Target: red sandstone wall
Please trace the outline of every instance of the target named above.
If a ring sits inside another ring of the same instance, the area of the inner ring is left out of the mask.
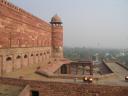
[[[5,0],[0,0],[0,48],[15,47],[27,47],[44,46],[51,46],[51,28],[50,24],[47,23],[41,20],[19,8],[11,4],[12,3],[5,2]]]
[[[14,85],[21,86],[30,85],[32,91],[33,90],[39,91],[40,96],[128,96],[128,87],[114,86],[97,85],[89,84],[84,84],[80,83],[82,84],[74,83],[67,83],[51,82],[36,81],[28,80],[22,80],[14,79],[4,78],[0,78],[0,83],[2,83]]]
[[[57,24],[53,24],[52,27],[52,39],[53,53],[53,57],[56,57],[63,58],[63,27],[62,26]]]
[[[14,57],[14,64],[15,68],[13,69],[20,69],[22,67],[21,64],[21,54],[16,54]]]
[[[3,72],[8,73],[8,72],[12,72],[13,68],[12,64],[13,65],[12,57],[13,59],[12,55],[8,55],[10,56],[7,58],[3,58],[3,62],[5,62],[7,63],[3,64]],[[7,59],[10,58],[12,59]],[[8,62],[6,62],[6,61],[7,61]],[[1,65],[2,65],[2,64],[1,63]],[[2,70],[1,69],[1,71],[2,71]]]
[[[2,67],[1,64],[2,66],[2,56],[0,56],[0,68],[1,69],[2,69],[3,65]],[[0,75],[1,77],[2,70],[1,70],[0,70]]]
[[[52,36],[53,34],[52,38],[52,42],[53,46],[58,47],[62,46],[63,48],[63,30],[62,26],[59,26],[53,25],[53,31]]]
[[[3,74],[17,70],[17,69],[21,69],[30,65],[31,66],[33,64],[37,64],[35,65],[42,66],[43,64],[47,64],[50,60],[51,56],[51,47],[38,47],[36,48],[11,48],[7,49],[9,48],[3,49],[1,47],[0,52],[0,77]]]

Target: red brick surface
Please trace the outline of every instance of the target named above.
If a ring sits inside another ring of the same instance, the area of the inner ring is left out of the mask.
[[[17,7],[6,0],[0,0],[0,75],[2,75],[5,73],[11,72],[21,68],[26,67],[31,64],[46,64],[49,60],[50,62],[50,58],[55,57],[59,57],[57,58],[63,57],[63,27],[61,26],[54,26],[54,28],[53,29],[51,24],[40,19],[27,12],[22,9]],[[8,60],[7,59],[8,57],[12,59]],[[17,58],[17,56],[20,56],[20,58]],[[32,57],[31,54],[34,54]],[[26,54],[26,58],[25,56]]]
[[[53,26],[52,30],[53,29],[52,37],[53,35],[52,40],[53,43],[52,44],[54,45],[52,46],[58,47],[63,46],[63,27],[61,26]]]
[[[118,86],[112,86],[98,85],[88,84],[80,83],[82,84],[74,83],[68,83],[52,82],[46,82],[40,81],[24,80],[14,79],[4,78],[0,78],[0,83],[2,83],[14,85],[21,86],[30,85],[32,91],[33,90],[38,90],[40,94],[40,96],[128,96],[128,87]]]
[[[13,5],[9,3],[4,1],[5,0],[1,0],[0,3],[0,46],[1,48],[14,47],[27,47],[44,46],[51,46],[51,25],[42,20],[36,17]]]

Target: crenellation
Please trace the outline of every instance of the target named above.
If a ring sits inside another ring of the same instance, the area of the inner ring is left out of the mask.
[[[19,14],[23,13],[21,14],[25,16],[26,16],[26,17],[35,19],[36,21],[37,22],[41,22],[39,23],[43,26],[46,25],[44,26],[49,26],[50,28],[50,24],[48,24],[48,23],[44,21],[29,13],[25,11],[21,8],[20,8],[9,2],[5,0],[1,0],[1,4],[3,5],[7,5],[5,6],[8,7],[10,9],[11,7],[11,9]],[[34,23],[29,23],[32,24]],[[26,21],[26,20],[25,19],[25,21]]]
[[[25,11],[23,9],[16,6],[10,2],[9,2],[6,0],[1,0],[0,4],[1,2],[2,4],[7,6],[7,7],[12,9],[18,12],[22,12],[25,13]]]
[[[9,7],[18,11],[19,11],[20,8],[16,7],[15,5],[11,3],[6,0],[1,0],[1,3],[7,6],[8,7]]]

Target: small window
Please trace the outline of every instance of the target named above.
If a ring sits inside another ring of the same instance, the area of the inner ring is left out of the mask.
[[[49,51],[47,51],[47,54],[49,54]]]
[[[45,52],[44,55],[46,54]]]
[[[16,59],[20,59],[22,57],[18,55],[16,58]]]
[[[27,58],[27,55],[24,55],[24,58]]]
[[[32,95],[30,96],[39,96],[39,92],[37,91],[31,91],[31,93]]]
[[[7,61],[11,61],[13,59],[11,57],[7,57],[6,60]]]
[[[51,61],[49,61],[48,64],[51,64]]]
[[[33,54],[30,55],[33,56]]]
[[[35,55],[38,56],[38,54]]]
[[[42,56],[42,53],[40,53],[40,56]]]

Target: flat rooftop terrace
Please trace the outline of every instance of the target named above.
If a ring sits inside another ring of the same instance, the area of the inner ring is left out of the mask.
[[[114,63],[107,63],[106,61],[106,65],[114,72],[112,76],[111,74],[110,76],[106,78],[106,76],[105,78],[103,73],[103,75],[95,74],[94,73],[94,77],[97,76],[103,76],[103,79],[96,80],[94,83],[96,84],[105,85],[126,86],[128,86],[128,82],[125,81],[124,78],[127,74],[128,76],[128,70],[127,70],[119,65],[113,62]],[[15,78],[19,78],[20,76],[24,77],[21,79],[31,80],[46,81],[64,82],[77,82],[73,80],[75,79],[71,79],[55,78],[49,78],[47,77],[36,73],[37,67],[39,67],[39,65],[32,65],[26,68],[21,69],[14,72],[9,73],[4,75],[4,77]],[[52,69],[52,65],[54,69],[58,68],[55,66],[56,64],[55,62],[54,65],[50,64],[46,65],[47,64],[40,66],[47,69],[49,69],[50,66]],[[77,79],[78,84],[79,83],[83,83],[83,80],[81,79]]]
[[[16,71],[4,74],[3,77],[16,78],[20,78],[22,75],[23,78],[21,79],[32,80],[46,81],[50,81],[63,82],[72,82],[75,80],[71,79],[67,79],[53,78],[49,78],[47,77],[36,73],[37,69],[39,66],[50,73],[55,72],[53,71],[60,67],[63,63],[67,63],[67,60],[66,62],[64,61],[56,61],[58,62],[54,62],[50,64],[36,65],[36,64],[28,66],[28,67],[17,70]]]
[[[18,96],[23,89],[22,87],[16,86],[13,85],[12,87],[12,85],[0,84],[0,96]]]

